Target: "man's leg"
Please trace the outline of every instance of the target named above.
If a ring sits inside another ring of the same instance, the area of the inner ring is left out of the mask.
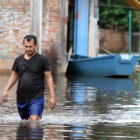
[[[31,120],[39,120],[42,116],[44,105],[44,97],[39,97],[41,98],[36,98],[29,102],[29,106],[28,110],[29,114]]]
[[[28,120],[29,118],[28,107],[28,103],[17,103],[18,111],[21,118],[21,119],[25,120]]]
[[[35,121],[40,120],[40,116],[35,115],[31,115],[30,118],[30,120]]]

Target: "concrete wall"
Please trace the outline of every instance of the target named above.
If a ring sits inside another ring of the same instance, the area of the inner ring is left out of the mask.
[[[107,29],[100,29],[99,32],[99,36],[100,48],[102,47],[113,52],[113,53],[118,52],[118,53],[121,52],[125,52],[127,53],[129,49],[129,33],[127,32],[115,30]],[[132,52],[137,52],[138,54],[139,38],[139,33],[137,32],[132,32]]]

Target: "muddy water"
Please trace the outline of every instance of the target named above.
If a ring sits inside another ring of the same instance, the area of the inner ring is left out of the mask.
[[[26,121],[22,121],[18,115],[16,105],[15,94],[16,90],[16,86],[13,87],[9,93],[9,97],[8,102],[5,103],[1,102],[1,97],[0,100],[0,140],[16,140],[28,139],[47,140],[80,139],[111,140],[131,140],[140,139],[140,87],[139,85],[140,81],[140,77],[137,73],[134,77],[127,78],[123,79],[115,78],[111,78],[71,77],[67,77],[60,75],[54,78],[55,80],[55,89],[56,93],[57,105],[53,113],[49,108],[49,102],[48,104],[49,95],[48,90],[45,91],[46,97],[46,103],[45,107],[41,121],[37,122]],[[9,75],[4,75],[0,74],[0,96],[2,95],[2,92],[8,80]]]

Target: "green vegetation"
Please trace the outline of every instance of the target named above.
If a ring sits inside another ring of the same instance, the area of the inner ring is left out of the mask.
[[[100,8],[99,17],[100,20],[99,21],[100,28],[108,28],[117,29],[128,30],[129,24],[129,11],[130,9],[123,0],[99,0],[99,4]],[[140,11],[138,11],[132,10],[132,30],[138,30],[140,25]]]

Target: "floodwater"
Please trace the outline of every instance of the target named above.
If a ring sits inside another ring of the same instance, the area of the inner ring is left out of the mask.
[[[18,115],[16,105],[15,97],[16,86],[13,87],[9,93],[9,97],[8,102],[4,103],[0,100],[0,140],[21,140],[25,139],[30,140],[70,140],[75,139],[84,140],[136,140],[140,139],[140,76],[137,72],[135,75],[129,78],[118,78],[96,77],[66,77],[62,75],[55,77],[55,89],[56,93],[57,105],[54,111],[50,111],[48,102],[49,96],[48,90],[45,91],[47,101],[44,109],[43,116],[41,120],[37,122],[31,121],[22,121]],[[8,80],[9,76],[10,75],[2,74],[0,76],[0,97],[2,94],[2,92]]]

